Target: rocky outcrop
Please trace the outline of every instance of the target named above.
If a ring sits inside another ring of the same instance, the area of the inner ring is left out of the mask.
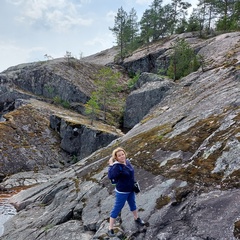
[[[240,33],[229,33],[206,41],[199,50],[207,60],[204,72],[200,69],[175,83],[171,91],[155,106],[144,116],[142,120],[125,135],[115,140],[107,146],[98,150],[74,165],[64,170],[53,178],[44,183],[23,191],[11,198],[11,202],[17,207],[18,213],[6,222],[1,240],[16,239],[20,240],[45,239],[57,240],[63,238],[67,240],[94,239],[108,239],[107,233],[108,219],[114,200],[114,188],[107,177],[107,169],[109,156],[115,147],[120,146],[125,148],[131,161],[135,168],[136,178],[140,183],[142,191],[136,198],[140,216],[148,223],[142,228],[135,225],[132,215],[127,206],[123,209],[120,220],[115,227],[116,235],[115,239],[167,239],[172,240],[209,239],[232,240],[239,239],[240,226],[239,185],[240,160],[239,156],[240,142],[240,43]],[[211,51],[211,55],[206,54]]]
[[[73,121],[73,119],[65,118],[60,116],[52,115],[50,117],[50,127],[59,132],[61,139],[61,143],[60,145],[63,150],[74,156],[78,159],[82,159],[87,156],[99,149],[106,146],[115,139],[123,135],[121,132],[113,127],[98,123],[98,126],[93,126],[89,124],[87,125],[85,123],[91,121],[86,119],[85,122],[77,120]]]
[[[146,48],[141,49],[133,53],[133,55],[125,59],[123,65],[128,72],[142,73],[138,81],[134,87],[134,91],[127,97],[124,115],[124,127],[128,129],[133,127],[140,122],[153,106],[162,101],[164,97],[170,93],[174,88],[174,84],[172,80],[150,73],[158,73],[160,69],[164,73],[169,65],[169,60],[171,52],[171,49],[175,41],[180,38],[184,38],[197,53],[202,56],[202,65],[200,71],[207,71],[223,65],[235,64],[239,61],[233,57],[238,50],[239,46],[239,33],[224,34],[204,41],[196,36],[194,33],[185,33],[176,36],[172,36],[168,41],[161,41],[158,43],[148,46],[146,52]],[[154,60],[150,63],[149,58]],[[154,55],[154,59],[150,57]],[[228,56],[225,55],[227,51]],[[143,72],[147,70],[147,73]]]
[[[37,172],[42,170],[49,171],[54,173],[76,162],[100,148],[105,146],[110,142],[120,136],[121,132],[110,126],[94,122],[95,126],[91,126],[90,121],[85,117],[77,113],[85,113],[85,109],[84,105],[89,98],[91,93],[96,87],[94,84],[94,77],[103,66],[98,65],[81,61],[72,58],[70,59],[55,59],[50,61],[25,64],[18,65],[10,68],[0,74],[0,118],[1,148],[2,154],[0,160],[1,167],[0,174],[2,178],[15,173],[23,171],[33,171]],[[51,127],[55,128],[53,118],[56,112],[62,121],[61,131],[54,131]],[[70,122],[73,117],[75,122]]]
[[[169,90],[173,89],[174,85],[173,81],[168,80],[163,77],[158,77],[157,75],[148,73],[143,73],[140,77],[137,83],[135,84],[134,88],[139,88],[134,91],[127,97],[125,110],[124,113],[124,127],[129,129],[133,127],[142,120],[144,116],[148,113],[151,108],[161,102],[164,97],[169,94]]]
[[[94,125],[92,126],[89,119],[79,114],[58,106],[32,99],[30,100],[17,100],[15,104],[15,110],[9,113],[4,115],[5,121],[0,123],[1,141],[1,155],[0,162],[1,166],[0,173],[3,177],[20,172],[31,171],[39,172],[44,170],[45,174],[53,174],[63,169],[89,155],[98,149],[107,145],[113,140],[121,136],[122,132],[114,127],[94,121]]]
[[[99,65],[110,65],[114,64],[114,61],[115,57],[119,52],[119,47],[116,46],[109,49],[104,50],[98,53],[85,57],[84,56],[81,60],[87,63],[93,63]]]
[[[3,224],[14,215],[16,214],[16,210],[13,205],[9,203],[7,198],[1,197],[0,200],[0,211],[1,215],[0,220],[0,237],[3,233],[4,229]]]
[[[182,38],[186,40],[195,50],[197,53],[202,46],[207,43],[198,37],[198,33],[182,33],[184,34],[172,35],[167,39],[159,40],[159,41],[141,48],[136,51],[130,56],[124,59],[123,65],[129,73],[137,73],[150,72],[158,74],[160,70],[163,75],[166,71],[169,65],[169,61],[172,48],[177,39]]]
[[[42,99],[44,98],[60,102],[66,102],[75,107],[75,110],[83,110],[78,105],[84,104],[89,100],[91,92],[96,88],[93,81],[94,76],[101,67],[90,63],[86,63],[73,58],[68,60],[66,59],[56,59],[44,62],[37,62],[30,64],[22,64],[8,69],[0,74],[0,89],[2,94],[0,96],[0,102],[12,102],[17,99],[22,98],[27,99],[31,98]],[[77,106],[73,103],[78,103]]]
[[[9,113],[4,115],[5,121],[0,123],[1,140],[0,147],[1,156],[0,157],[1,171],[0,169],[1,174],[5,176],[24,171],[28,171],[32,170],[36,172],[44,170],[51,173],[56,171],[57,169],[61,169],[68,166],[69,157],[67,155],[63,150],[59,149],[59,136],[54,131],[49,128],[49,123],[47,111],[40,105],[44,105],[40,102],[31,103],[26,101],[24,104],[15,110]]]
[[[203,66],[204,70],[210,69],[215,67],[220,64],[223,59],[226,52],[231,49],[235,49],[235,45],[238,45],[239,33],[235,32],[236,33],[230,33],[222,34],[206,40],[204,40],[198,37],[198,33],[185,33],[171,36],[169,39],[165,39],[150,45],[137,50],[130,56],[124,60],[123,65],[129,73],[135,73],[150,72],[158,74],[160,70],[161,74],[165,74],[170,62],[169,60],[173,45],[175,44],[176,40],[182,38],[193,48],[195,52],[203,57]]]

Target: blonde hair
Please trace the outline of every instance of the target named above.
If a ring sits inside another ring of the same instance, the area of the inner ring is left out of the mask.
[[[114,149],[112,153],[112,158],[116,160],[117,153],[121,151],[123,151],[127,157],[127,154],[125,150],[123,148],[119,147],[115,149]]]

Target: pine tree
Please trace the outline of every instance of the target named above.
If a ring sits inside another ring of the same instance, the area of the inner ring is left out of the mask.
[[[162,15],[162,0],[154,0],[151,6],[152,12],[151,10],[152,16],[151,15],[152,22],[152,26],[154,30],[153,33],[153,41],[158,40],[158,39],[160,35],[160,23]]]
[[[120,73],[118,72],[114,72],[111,68],[107,67],[104,68],[103,67],[95,77],[95,83],[97,88],[96,93],[96,100],[99,105],[102,109],[104,114],[103,119],[106,120],[107,107],[112,105],[114,102],[115,98],[115,94],[117,91],[117,81],[120,77]]]
[[[202,36],[205,31],[208,35],[210,32],[211,27],[212,29],[212,24],[213,20],[217,18],[216,9],[215,11],[216,0],[199,0],[197,11],[196,9],[195,12],[198,13],[199,27],[200,36]]]
[[[216,24],[217,30],[229,31],[230,30],[238,30],[240,27],[240,14],[239,16],[240,9],[240,5],[239,0],[217,0],[215,4],[215,9],[218,14],[219,14],[219,18]]]
[[[100,107],[98,103],[97,94],[98,93],[94,92],[91,95],[91,97],[89,101],[85,104],[85,113],[90,116],[91,121],[91,125],[93,125],[94,118],[95,120],[99,112]]]
[[[199,13],[198,9],[193,9],[193,11],[189,18],[187,25],[186,33],[187,32],[199,31],[200,33],[201,28],[200,24]]]
[[[141,32],[140,39],[141,39],[143,43],[150,43],[152,41],[153,35],[153,30],[151,18],[152,14],[152,10],[151,9],[147,9],[143,14],[143,15],[140,21],[140,26]]]
[[[187,42],[183,39],[178,39],[178,40],[173,46],[173,52],[170,59],[170,65],[167,72],[167,75],[173,79],[174,81],[179,79],[198,69],[200,65],[198,61],[197,57],[193,50]]]
[[[108,28],[116,35],[117,43],[117,44],[120,48],[120,60],[123,60],[125,56],[126,56],[131,52],[137,48],[136,44],[138,39],[139,25],[137,19],[137,13],[136,11],[133,7],[128,15],[123,9],[122,6],[118,11],[117,15],[115,18],[115,23],[113,28]]]
[[[173,34],[175,32],[177,24],[182,22],[182,23],[186,21],[187,11],[188,8],[191,7],[191,4],[187,2],[183,2],[182,0],[171,0],[172,12],[172,19],[171,34]]]
[[[113,28],[109,28],[116,36],[117,45],[120,47],[120,59],[122,60],[124,57],[124,51],[126,43],[126,39],[125,41],[126,35],[127,18],[127,14],[122,7],[118,9],[117,16],[115,16],[115,21],[114,26]]]
[[[125,37],[127,44],[127,53],[130,52],[131,52],[137,48],[138,47],[137,42],[138,37],[139,27],[138,19],[136,10],[133,8],[132,8],[128,16],[127,21],[127,25],[125,31],[126,37]]]
[[[159,0],[155,0],[150,7],[150,9],[147,9],[143,14],[143,16],[140,22],[141,35],[141,39],[143,43],[148,43],[154,41],[155,41],[168,35],[170,26],[171,26],[172,22],[172,9],[170,5],[169,4],[164,6],[161,5],[163,1]]]

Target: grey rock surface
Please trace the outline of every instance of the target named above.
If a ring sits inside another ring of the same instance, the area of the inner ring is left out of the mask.
[[[240,187],[239,183],[240,159],[239,155],[240,129],[240,70],[239,66],[240,58],[240,33],[230,33],[221,35],[205,41],[193,41],[205,57],[211,59],[204,71],[200,69],[175,83],[171,91],[146,113],[141,120],[125,135],[113,141],[107,146],[96,151],[79,162],[63,170],[52,179],[21,192],[10,199],[19,212],[6,222],[1,240],[17,239],[33,240],[43,239],[60,240],[60,232],[65,240],[80,239],[107,239],[108,218],[114,201],[114,188],[107,177],[108,160],[113,149],[118,146],[125,148],[129,158],[135,169],[135,177],[139,181],[142,191],[136,197],[140,217],[147,222],[146,226],[140,228],[134,223],[132,214],[126,205],[121,214],[121,218],[115,226],[116,235],[115,239],[195,240],[212,239],[217,240],[236,240],[240,238]],[[141,93],[161,84],[161,80],[142,84],[136,91]],[[210,57],[207,52],[212,52]]]
[[[82,159],[87,156],[99,149],[107,145],[111,142],[117,138],[121,136],[120,132],[107,130],[104,131],[100,129],[94,128],[94,126],[81,124],[77,122],[75,124],[62,118],[59,124],[59,118],[53,115],[50,118],[50,125],[53,129],[57,124],[58,126],[61,139],[61,143],[60,145],[62,149],[69,153],[78,157],[78,159]]]
[[[151,108],[155,106],[162,101],[162,100],[174,87],[174,83],[171,81],[158,76],[153,74],[144,74],[140,75],[139,81],[134,85],[139,88],[134,91],[127,97],[125,110],[124,113],[124,128],[131,128],[141,121],[145,115],[149,112]]]

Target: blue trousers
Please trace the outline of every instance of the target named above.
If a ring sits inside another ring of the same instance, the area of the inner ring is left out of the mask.
[[[134,192],[126,193],[122,193],[116,192],[116,194],[115,203],[110,215],[110,217],[115,218],[117,218],[118,214],[120,213],[126,202],[127,201],[131,212],[137,209],[136,206],[135,198],[135,194]]]

